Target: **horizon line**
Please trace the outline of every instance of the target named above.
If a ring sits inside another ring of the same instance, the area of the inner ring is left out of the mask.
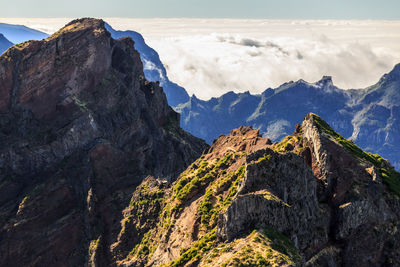
[[[5,16],[5,17],[0,16],[0,19],[78,19],[82,18],[115,19],[163,19],[167,20],[180,19],[197,20],[202,19],[225,20],[264,20],[287,21],[291,21],[295,20],[302,21],[400,21],[400,18],[266,18],[268,17],[262,18],[256,18],[234,17],[125,17],[103,16],[105,17],[99,16],[76,16],[49,17],[43,16],[45,17],[9,17]]]

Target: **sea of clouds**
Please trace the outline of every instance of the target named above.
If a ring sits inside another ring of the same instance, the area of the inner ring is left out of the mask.
[[[220,95],[228,91],[260,93],[267,88],[274,88],[285,82],[301,79],[312,82],[319,80],[324,75],[332,76],[336,86],[345,89],[366,87],[375,84],[383,74],[389,72],[395,64],[400,63],[400,21],[346,20],[273,20],[215,19],[144,19],[106,18],[105,20],[114,28],[120,30],[135,30],[142,34],[148,44],[158,52],[171,80],[184,87],[190,93],[204,99]],[[51,34],[71,19],[0,19],[1,22],[23,24]]]

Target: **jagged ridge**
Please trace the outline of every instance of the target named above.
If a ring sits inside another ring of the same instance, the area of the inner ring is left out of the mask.
[[[319,82],[309,83],[302,80],[286,83],[274,89],[269,88],[259,95],[253,95],[249,93],[239,93],[229,92],[220,97],[211,99],[207,101],[200,100],[193,96],[188,102],[177,107],[182,116],[182,127],[193,134],[204,139],[209,143],[221,133],[228,133],[231,129],[244,125],[249,125],[259,129],[262,134],[276,141],[280,140],[291,132],[295,124],[299,123],[306,114],[310,112],[318,113],[337,131],[347,138],[351,138],[358,145],[366,151],[380,154],[391,161],[396,168],[400,169],[400,133],[398,128],[400,116],[400,85],[399,64],[389,73],[384,75],[378,83],[365,89],[349,90],[342,90],[334,86],[330,77],[323,77]]]
[[[397,250],[399,246],[398,218],[400,203],[399,192],[391,186],[398,183],[399,177],[390,164],[379,156],[366,153],[331,129],[329,125],[315,114],[308,114],[301,126],[297,126],[295,132],[279,143],[272,143],[259,135],[258,131],[243,127],[232,131],[230,135],[219,137],[207,152],[186,170],[175,183],[158,191],[162,198],[157,199],[158,215],[147,216],[141,212],[141,221],[149,219],[152,224],[151,230],[134,221],[135,228],[143,238],[139,241],[125,241],[126,254],[121,254],[119,264],[124,266],[151,265],[184,266],[234,266],[238,264],[262,266],[324,266],[329,264],[333,266],[350,265],[358,266],[387,264],[396,265],[400,260]],[[147,199],[153,199],[150,184],[155,181],[150,178],[144,184],[141,191],[134,194],[131,203],[139,203],[138,194]],[[127,207],[127,214],[133,215],[134,210],[146,211],[154,205],[147,202]],[[132,223],[123,220],[124,230],[120,233],[121,239],[127,232]],[[386,177],[382,169],[389,170],[394,176]]]

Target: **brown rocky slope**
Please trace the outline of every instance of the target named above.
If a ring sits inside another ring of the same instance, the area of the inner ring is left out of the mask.
[[[169,107],[161,87],[144,79],[142,63],[131,39],[112,39],[102,20],[92,19],[74,20],[52,36],[42,41],[32,41],[14,46],[0,56],[0,266],[84,266],[90,263],[102,266],[112,265],[114,261],[110,248],[121,229],[122,210],[128,205],[134,188],[148,175],[173,180],[191,163],[198,157],[207,146],[204,142],[183,131],[179,126],[179,115]]]
[[[257,130],[245,127],[234,130],[227,136],[222,136],[170,186],[165,182],[150,177],[143,182],[133,195],[130,205],[124,210],[124,218],[121,222],[122,229],[113,247],[114,257],[118,266],[400,266],[399,248],[400,176],[387,161],[377,155],[368,154],[335,132],[318,115],[308,114],[302,124],[297,127],[293,135],[286,137],[282,142],[273,144],[260,136]]]

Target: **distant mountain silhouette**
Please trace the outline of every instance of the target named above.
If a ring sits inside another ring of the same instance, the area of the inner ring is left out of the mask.
[[[11,46],[14,44],[12,43],[8,40],[8,39],[4,37],[4,35],[0,33],[0,54],[1,54]]]
[[[49,35],[45,33],[37,30],[32,29],[22,25],[15,25],[3,23],[0,23],[0,33],[4,35],[9,41],[15,44],[21,43],[30,40],[40,40],[45,38]]]
[[[259,95],[252,95],[248,93],[239,93],[229,92],[218,98],[213,98],[207,101],[199,100],[196,96],[192,96],[188,102],[177,107],[177,111],[181,113],[181,123],[183,128],[210,143],[221,134],[227,134],[230,130],[243,125],[249,125],[260,130],[263,135],[277,141],[290,134],[295,124],[300,123],[305,115],[310,112],[319,114],[338,132],[347,138],[351,138],[354,142],[367,151],[380,154],[390,160],[400,170],[400,63],[389,73],[384,75],[377,84],[364,89],[354,90],[342,90],[333,85],[331,77],[326,76],[316,83],[309,83],[302,80],[286,83],[275,89],[269,88]]]
[[[174,107],[189,100],[189,96],[184,88],[174,83],[169,80],[164,66],[160,60],[158,53],[153,49],[146,44],[144,38],[138,33],[134,31],[117,31],[113,29],[110,25],[106,24],[106,28],[111,34],[113,38],[117,39],[123,37],[131,37],[135,43],[135,47],[140,54],[144,67],[144,71],[146,78],[150,81],[159,81],[165,92],[169,105]]]

